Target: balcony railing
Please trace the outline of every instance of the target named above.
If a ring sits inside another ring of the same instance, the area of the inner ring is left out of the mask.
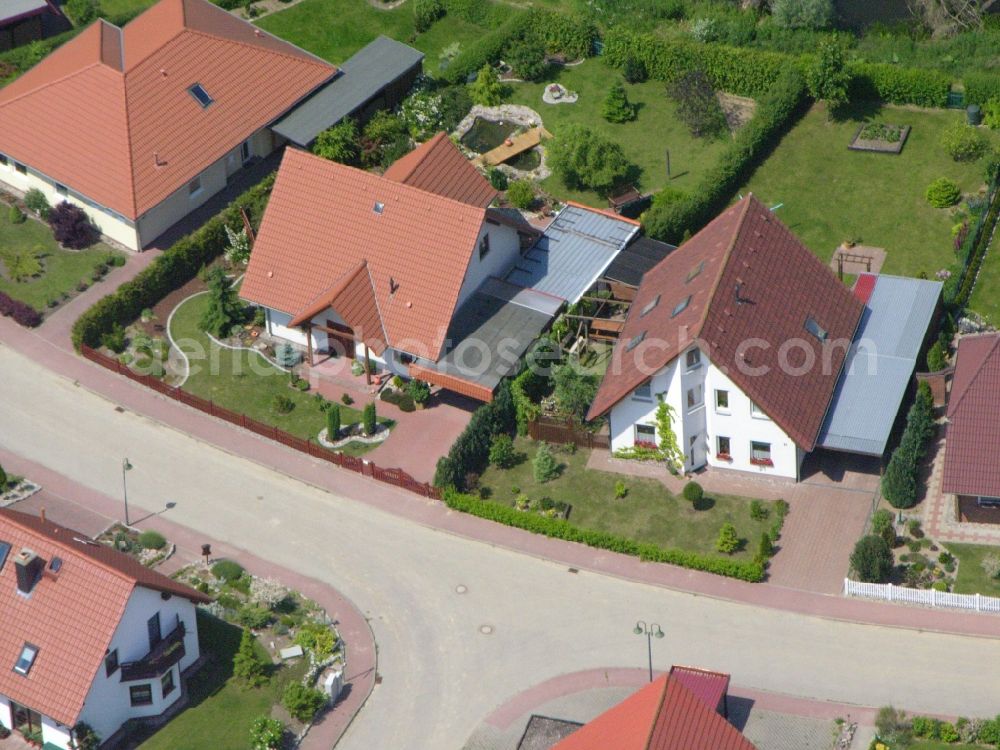
[[[185,656],[184,636],[186,631],[183,621],[178,618],[177,624],[173,630],[155,646],[140,660],[121,664],[121,681],[126,682],[159,677],[176,664]]]

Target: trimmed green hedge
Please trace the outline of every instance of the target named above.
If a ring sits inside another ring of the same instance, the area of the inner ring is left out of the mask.
[[[961,277],[962,281],[953,300],[945,297],[946,304],[950,302],[956,308],[961,309],[965,307],[971,295],[978,277],[980,268],[992,238],[992,229],[1000,216],[1000,189],[995,189],[991,196],[991,204],[985,219],[977,234],[974,238],[975,244],[971,250],[971,255]]]
[[[945,74],[935,70],[916,68],[907,68],[885,63],[873,63],[853,62],[848,66],[853,77],[849,89],[849,97],[853,100],[876,100],[896,104],[911,104],[924,107],[941,108],[946,106],[948,94],[952,84],[951,78]]]
[[[489,520],[550,537],[585,544],[592,547],[635,556],[644,561],[666,563],[751,582],[760,582],[764,576],[764,566],[757,562],[735,560],[672,548],[664,548],[652,543],[640,542],[621,536],[605,532],[575,527],[567,521],[519,511],[509,506],[484,500],[449,489],[444,492],[444,501],[449,508]]]
[[[516,412],[509,379],[504,379],[499,385],[492,401],[481,406],[475,411],[467,426],[452,445],[447,455],[438,460],[433,484],[438,487],[464,489],[467,475],[471,473],[480,474],[488,464],[490,450],[494,437],[500,434],[512,434],[516,428]]]
[[[123,284],[112,294],[102,298],[77,319],[72,330],[72,343],[77,350],[84,344],[96,348],[100,345],[102,335],[111,330],[117,325],[126,326],[136,319],[144,309],[151,308],[168,294],[194,278],[202,268],[210,263],[224,252],[228,244],[225,225],[238,230],[242,224],[239,208],[245,208],[255,224],[259,224],[274,182],[273,173],[248,190],[199,229],[178,241],[132,280]]]
[[[966,104],[984,105],[991,99],[1000,99],[1000,75],[986,72],[970,72],[965,75],[963,79]]]

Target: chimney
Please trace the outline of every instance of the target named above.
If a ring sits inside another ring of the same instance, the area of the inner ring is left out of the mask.
[[[40,510],[40,519],[42,523],[46,523],[46,511],[44,505]]]
[[[24,595],[30,595],[41,576],[45,562],[33,551],[27,548],[22,548],[15,559],[15,564],[17,587],[18,592]]]

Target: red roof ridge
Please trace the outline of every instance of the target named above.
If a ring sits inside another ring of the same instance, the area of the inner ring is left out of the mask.
[[[655,682],[660,684],[659,696],[657,702],[655,710],[648,728],[647,738],[642,749],[647,750],[651,747],[657,723],[657,719],[663,710],[664,704],[666,698],[668,685],[671,676],[667,673],[659,677]]]
[[[111,68],[99,59],[95,61],[57,78],[45,82],[39,85],[17,94],[12,98],[4,100],[0,99],[0,108],[3,108],[24,98],[33,95],[38,92],[64,82],[82,74],[96,67]],[[0,87],[1,92],[7,87]]]
[[[986,366],[990,360],[995,354],[1000,344],[1000,333],[994,332],[985,332],[977,334],[963,336],[959,343],[959,347],[962,341],[968,338],[985,338],[990,336],[994,336],[994,341],[987,352],[983,355],[978,365],[974,374],[966,384],[961,393],[956,401],[949,405],[948,412],[949,417],[956,414],[960,408],[968,393],[973,390],[973,386],[985,370]]]
[[[424,143],[418,145],[410,152],[400,157],[387,168],[382,176],[403,184],[429,156],[434,146],[448,135],[443,131],[439,131]],[[415,157],[410,159],[407,157]]]
[[[563,203],[568,206],[572,206],[589,211],[601,214],[613,219],[632,224],[637,226],[641,226],[641,222],[637,220],[615,213],[607,209],[598,208],[567,199]]]
[[[363,260],[356,266],[342,275],[329,287],[318,294],[303,307],[288,323],[288,328],[300,325],[331,305],[333,301],[359,273],[367,268],[367,260]]]
[[[262,48],[249,42],[230,38],[209,32],[199,28],[184,27],[177,36],[185,32],[205,37],[219,42],[223,42],[246,48],[262,50],[271,54],[292,60],[308,63],[316,67],[329,69],[331,76],[339,70],[336,66],[311,54],[308,55],[309,59],[272,48]],[[286,41],[257,27],[255,27],[261,34],[265,34],[279,41]]]

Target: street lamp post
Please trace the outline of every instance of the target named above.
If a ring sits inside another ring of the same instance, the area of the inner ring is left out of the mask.
[[[122,465],[123,493],[125,512],[125,525],[128,526],[130,525],[127,495],[127,488],[126,473],[133,468],[129,461],[127,458],[123,458]]]
[[[647,639],[649,666],[649,682],[653,681],[652,655],[651,646],[652,638],[655,637],[659,639],[664,637],[664,632],[658,624],[654,623],[647,624],[646,621],[638,620],[633,631],[636,635],[645,635]]]

